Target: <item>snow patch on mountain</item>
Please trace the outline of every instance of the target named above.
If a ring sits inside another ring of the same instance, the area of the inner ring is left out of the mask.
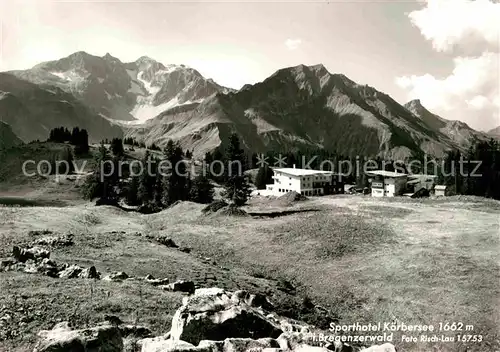
[[[138,121],[140,123],[142,123],[153,118],[170,109],[179,106],[191,104],[195,103],[199,103],[203,100],[193,101],[187,101],[180,104],[178,97],[175,98],[165,103],[156,106],[152,105],[148,102],[140,103],[135,106],[130,112]]]
[[[152,101],[157,92],[158,93],[161,88],[161,87],[152,85],[152,82],[149,82],[143,78],[144,72],[145,71],[141,71],[137,76],[137,80],[138,80],[142,83],[144,87],[151,96],[152,96],[151,99]]]
[[[68,81],[70,80],[64,72],[49,72],[53,75],[58,77],[63,80]]]
[[[84,79],[84,77],[83,77],[73,70],[68,70],[70,71],[56,71],[48,72],[51,74],[66,82],[75,82],[80,81]]]

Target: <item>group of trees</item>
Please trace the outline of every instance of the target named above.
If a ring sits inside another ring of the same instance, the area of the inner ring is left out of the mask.
[[[53,128],[49,133],[48,141],[52,142],[61,143],[65,143],[67,142],[75,146],[74,151],[75,155],[83,155],[89,153],[89,138],[87,130],[74,127],[71,131],[64,127]]]
[[[438,176],[438,182],[452,187],[457,194],[472,195],[497,199],[500,199],[500,142],[493,140],[486,142],[479,142],[469,148],[466,154],[459,151],[452,151],[447,154],[442,164],[442,169]]]
[[[193,175],[186,160],[186,156],[190,156],[192,152],[184,152],[179,144],[170,140],[164,149],[161,157],[146,151],[141,163],[126,163],[122,139],[112,139],[109,150],[102,142],[96,157],[97,161],[97,167],[92,177],[88,179],[84,187],[84,196],[88,199],[98,199],[99,204],[112,204],[117,205],[122,198],[130,206],[139,206],[142,212],[156,212],[177,202],[188,200],[200,203],[209,203],[213,201],[214,195],[214,187],[211,181],[210,170],[204,169],[206,164]],[[245,156],[237,135],[232,135],[224,159],[229,161],[223,171],[224,187],[223,196],[237,207],[246,203],[250,194],[250,185],[247,177],[244,173]]]
[[[146,146],[144,142],[139,142],[132,137],[128,137],[123,139],[123,144],[128,145],[134,146],[141,147],[145,148]]]
[[[123,141],[119,138],[114,138],[111,140],[110,147],[112,154],[118,157],[123,157],[124,155],[124,150]]]
[[[130,137],[128,137],[123,139],[123,144],[133,146],[144,148],[148,148],[148,149],[157,151],[161,151],[161,148],[155,143],[149,144],[151,145],[147,145],[143,142],[140,142],[135,139],[136,138]]]
[[[123,140],[116,138],[111,141],[109,151],[102,143],[97,156],[99,165],[104,162],[117,173],[100,168],[89,182],[86,193],[87,198],[101,198],[104,203],[116,203],[122,197],[128,205],[140,206],[151,211],[163,209],[178,201],[189,200],[201,203],[209,203],[213,200],[214,190],[212,180],[224,186],[223,197],[236,206],[240,206],[246,203],[250,194],[250,183],[244,171],[260,165],[254,183],[258,189],[264,189],[266,184],[272,183],[272,169],[279,161],[281,167],[291,167],[330,170],[344,175],[344,182],[351,182],[363,187],[368,186],[368,178],[362,169],[369,159],[371,169],[417,173],[424,173],[424,158],[417,169],[404,164],[375,157],[347,157],[320,149],[316,150],[277,152],[268,152],[263,155],[245,153],[236,134],[232,134],[226,148],[219,148],[212,152],[206,153],[202,170],[193,175],[192,168],[195,164],[189,160],[192,156],[191,150],[183,151],[178,143],[169,140],[162,154],[146,152],[142,161],[143,172],[134,168],[124,170],[117,166],[119,162],[125,160]],[[491,197],[500,199],[500,143],[493,141],[481,142],[471,147],[468,153],[450,152],[438,168],[438,183],[453,185],[457,193]],[[68,131],[59,129],[50,136],[56,139],[67,138]],[[131,137],[124,142],[133,145],[141,145]],[[171,168],[163,171],[166,160]],[[264,159],[268,164],[262,165]],[[73,157],[68,155],[68,160]]]

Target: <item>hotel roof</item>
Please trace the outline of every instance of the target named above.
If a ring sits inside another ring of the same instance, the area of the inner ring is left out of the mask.
[[[371,171],[367,171],[367,174],[370,175],[377,175],[387,177],[397,178],[398,177],[403,177],[408,176],[407,174],[403,173],[394,172],[390,171],[380,170],[373,170]]]
[[[317,175],[322,174],[331,175],[334,173],[331,171],[327,171],[308,169],[288,168],[273,168],[273,171],[287,174],[295,176],[300,176]]]

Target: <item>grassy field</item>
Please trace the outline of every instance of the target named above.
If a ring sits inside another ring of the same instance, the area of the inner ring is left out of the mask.
[[[397,321],[409,324],[437,324],[441,322],[460,322],[474,326],[472,334],[482,335],[483,342],[465,344],[454,342],[415,343],[401,342],[401,333],[396,333],[394,344],[403,351],[500,351],[498,327],[500,323],[500,275],[499,202],[474,198],[451,197],[444,200],[376,199],[360,196],[327,196],[299,202],[286,208],[314,208],[320,210],[273,218],[231,217],[202,214],[202,205],[185,202],[157,214],[145,215],[124,212],[113,208],[78,204],[67,207],[0,207],[0,257],[9,256],[13,245],[32,240],[28,231],[46,229],[75,235],[75,245],[52,251],[55,261],[74,263],[84,266],[95,265],[100,272],[120,270],[137,277],[149,274],[159,278],[191,279],[201,286],[217,286],[232,289],[241,288],[268,294],[279,312],[321,324],[334,320],[344,324],[390,322]],[[0,341],[0,351],[26,351],[31,350],[37,330],[50,328],[56,321],[70,319],[79,325],[99,321],[105,314],[116,314],[126,320],[147,324],[158,334],[168,332],[172,314],[181,301],[182,295],[164,292],[134,281],[119,283],[82,280],[63,280],[10,272],[0,274],[0,316],[13,311],[12,335]],[[300,302],[306,297],[330,311],[328,318],[300,311]],[[254,199],[247,208],[252,211],[285,208],[274,200]],[[170,236],[179,246],[192,248],[190,254],[163,246],[147,237]],[[292,285],[295,292],[286,291],[282,287]]]

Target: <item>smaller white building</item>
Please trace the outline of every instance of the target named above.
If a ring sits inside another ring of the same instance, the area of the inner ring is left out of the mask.
[[[447,190],[447,186],[445,185],[436,185],[434,188],[434,192],[435,196],[447,196],[448,194]]]
[[[325,194],[325,188],[330,187],[336,184],[335,176],[333,172],[308,169],[288,168],[273,168],[274,176],[273,174],[274,183],[266,185],[266,193],[271,195],[280,196],[290,191],[294,191],[303,195],[308,196],[321,195]]]
[[[380,170],[367,171],[367,175],[371,177],[371,188],[373,197],[392,197],[397,196],[403,194],[406,187],[408,176],[407,174],[394,172],[390,171]]]

